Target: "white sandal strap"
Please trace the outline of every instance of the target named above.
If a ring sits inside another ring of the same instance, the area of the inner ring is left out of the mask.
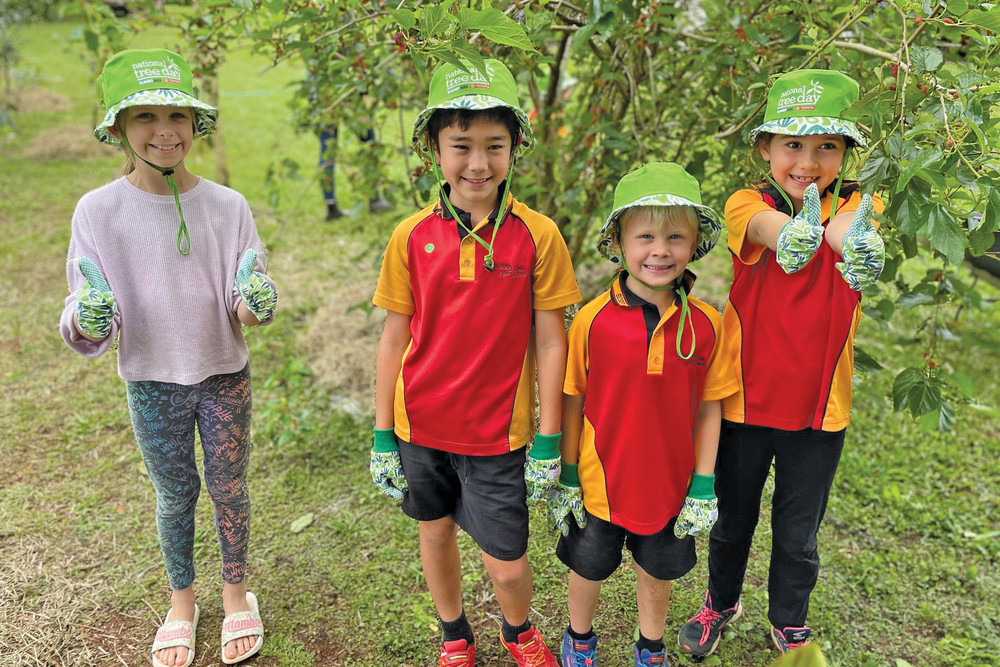
[[[224,645],[231,641],[244,637],[263,636],[264,633],[262,621],[258,612],[254,611],[235,612],[225,617],[222,628],[221,639],[222,644]]]

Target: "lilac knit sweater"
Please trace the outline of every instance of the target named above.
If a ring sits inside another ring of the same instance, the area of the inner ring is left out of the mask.
[[[91,358],[107,352],[118,335],[118,375],[128,381],[149,380],[189,385],[213,375],[240,371],[248,361],[248,351],[236,313],[240,298],[234,283],[239,259],[248,247],[258,251],[256,271],[264,273],[264,254],[248,203],[240,193],[201,178],[193,189],[179,196],[191,240],[190,254],[180,255],[175,244],[180,221],[172,195],[155,195],[139,189],[123,177],[82,196],[74,212],[67,264],[69,292],[60,322],[61,336],[74,351]],[[94,343],[80,336],[73,324],[75,294],[84,281],[76,260],[86,255],[97,263],[115,295],[117,312],[107,339]]]

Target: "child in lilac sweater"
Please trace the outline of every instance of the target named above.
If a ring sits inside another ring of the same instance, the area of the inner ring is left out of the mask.
[[[213,132],[218,111],[194,98],[191,70],[179,55],[160,49],[119,52],[106,63],[99,82],[108,114],[94,132],[99,141],[121,145],[126,155],[125,176],[83,196],[74,211],[66,272],[70,290],[59,325],[63,338],[76,353],[93,358],[104,353],[118,340],[118,370],[123,378],[136,439],[156,494],[156,523],[171,590],[171,606],[151,648],[155,667],[186,667],[193,662],[199,612],[194,595],[194,517],[200,486],[194,448],[196,425],[203,445],[206,484],[212,499],[222,560],[224,622],[221,631],[222,663],[233,664],[258,653],[264,638],[257,602],[244,583],[250,527],[250,502],[247,480],[250,446],[251,386],[247,347],[240,327],[271,323],[278,296],[273,282],[264,273],[263,250],[248,204],[239,193],[191,174],[182,163],[195,137]]]

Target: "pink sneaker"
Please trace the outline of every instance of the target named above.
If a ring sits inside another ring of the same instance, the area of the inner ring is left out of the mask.
[[[553,655],[546,645],[538,629],[533,625],[526,631],[520,634],[517,644],[505,642],[501,632],[501,642],[512,654],[518,667],[560,667]]]
[[[449,641],[443,643],[440,650],[439,663],[439,667],[474,667],[475,663],[475,644],[469,644],[464,638],[459,640]]]

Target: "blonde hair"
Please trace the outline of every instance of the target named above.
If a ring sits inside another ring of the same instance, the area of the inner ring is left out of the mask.
[[[677,205],[679,206],[639,206],[628,208],[621,216],[617,225],[619,236],[625,224],[631,220],[641,217],[649,220],[662,229],[682,226],[687,222],[698,238],[700,235],[699,217],[696,209],[691,206]]]

